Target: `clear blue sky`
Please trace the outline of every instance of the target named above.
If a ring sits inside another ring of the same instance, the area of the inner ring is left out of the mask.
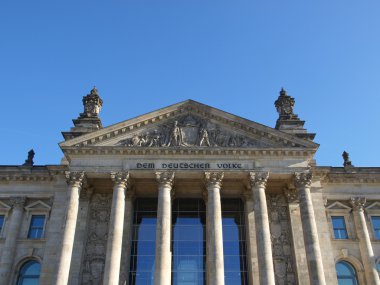
[[[380,166],[379,135],[380,74],[380,1],[335,0],[301,1],[178,0],[70,1],[21,1],[13,0],[0,2],[0,78],[1,118],[0,164],[22,164],[29,149],[35,148],[35,164],[58,164],[62,155],[57,143],[62,141],[61,131],[69,130],[73,120],[82,110],[82,97],[96,84],[104,102],[101,118],[105,126],[190,98],[266,125],[274,127],[277,115],[273,104],[282,85],[296,100],[296,113],[304,120],[309,131],[317,133],[315,141],[321,144],[316,158],[318,165],[341,166],[341,152],[347,149],[355,166]]]

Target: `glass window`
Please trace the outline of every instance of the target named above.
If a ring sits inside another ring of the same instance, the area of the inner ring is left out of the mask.
[[[29,227],[28,238],[31,239],[38,239],[42,238],[43,234],[45,220],[45,216],[43,215],[33,215],[31,219],[30,228]]]
[[[5,217],[4,215],[0,215],[0,232],[1,234],[4,225]]]
[[[18,278],[17,285],[39,285],[40,273],[40,265],[41,264],[36,261],[28,261],[21,267]]]
[[[338,285],[357,285],[358,283],[355,270],[351,264],[347,262],[343,261],[336,263],[336,269],[338,281]]]
[[[380,240],[380,216],[373,216],[371,217],[374,234],[374,236],[376,240]]]
[[[224,264],[225,274],[225,285],[237,285],[239,284],[244,285],[248,284],[248,279],[246,249],[246,239],[244,215],[244,209],[242,201],[239,199],[222,199],[222,213],[223,235]]]
[[[337,239],[348,239],[348,237],[346,227],[345,220],[343,216],[332,216],[331,219],[332,219],[332,223],[334,234],[334,238]]]
[[[206,284],[205,272],[206,262],[206,248],[205,225],[205,206],[202,199],[176,199],[173,204],[172,223],[172,248],[173,252],[172,271],[172,285],[202,285]]]
[[[129,282],[130,285],[154,285],[154,269],[155,249],[157,205],[157,199],[136,199],[134,206],[133,230],[130,267]]]

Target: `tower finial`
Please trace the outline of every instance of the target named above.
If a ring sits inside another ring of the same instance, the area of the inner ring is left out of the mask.
[[[103,102],[98,93],[98,89],[94,86],[90,93],[83,97],[84,112],[80,114],[80,118],[98,118]]]

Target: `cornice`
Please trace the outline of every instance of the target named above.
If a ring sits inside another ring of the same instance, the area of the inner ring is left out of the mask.
[[[310,157],[314,155],[317,149],[293,148],[278,149],[276,148],[219,148],[206,147],[202,148],[199,147],[195,148],[169,147],[141,147],[111,146],[88,146],[86,147],[61,147],[65,154],[72,155],[179,155],[202,156],[206,155],[213,156],[227,155],[250,156],[275,157],[285,156],[290,157]]]
[[[36,182],[46,182],[53,181],[56,177],[60,175],[64,176],[65,174],[66,167],[60,166],[41,166],[36,169],[33,167],[8,166],[4,166],[0,167],[0,181]]]
[[[317,167],[313,169],[313,175],[319,178],[320,181],[325,184],[342,184],[365,183],[380,183],[380,168],[366,168],[354,167],[348,171],[341,167],[337,168],[333,167]]]

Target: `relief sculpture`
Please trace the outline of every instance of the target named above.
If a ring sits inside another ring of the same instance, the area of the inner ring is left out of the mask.
[[[107,244],[108,224],[109,225],[112,196],[111,194],[94,194],[90,203],[90,215],[88,223],[88,236],[86,244],[84,260],[84,265],[82,275],[82,285],[97,285],[102,283],[105,262],[106,248]]]
[[[171,122],[158,126],[154,129],[141,131],[143,132],[133,134],[130,138],[124,139],[118,142],[118,145],[133,147],[252,147],[265,146],[263,143],[230,131],[222,130],[219,126],[204,119],[196,117],[192,115],[185,115]]]
[[[270,195],[267,201],[270,221],[270,226],[274,267],[275,272],[276,284],[281,285],[287,285],[296,284],[296,278],[294,268],[294,260],[292,248],[290,229],[290,220],[288,212],[288,205],[284,195]]]

